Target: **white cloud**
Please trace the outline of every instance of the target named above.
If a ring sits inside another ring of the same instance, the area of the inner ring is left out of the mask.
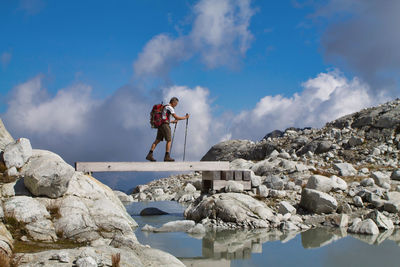
[[[86,126],[86,117],[89,111],[92,109],[96,102],[90,98],[91,87],[85,85],[79,84],[65,89],[59,90],[55,96],[48,95],[46,89],[42,88],[42,77],[38,76],[30,80],[17,86],[13,89],[11,101],[8,104],[8,108],[6,118],[14,129],[22,130],[28,133],[35,133],[44,135],[51,134],[68,134],[79,135]]]
[[[11,60],[12,56],[12,54],[8,52],[3,52],[0,57],[0,62],[2,66],[3,70],[4,69],[7,67]]]
[[[145,46],[142,51],[139,55],[137,60],[133,64],[135,75],[138,77],[147,76],[166,77],[172,68],[180,61],[184,59],[185,55],[185,43],[182,38],[174,39],[165,34],[161,34],[152,38]]]
[[[212,108],[211,102],[209,98],[209,90],[205,88],[198,86],[192,89],[184,86],[172,86],[164,90],[165,102],[169,101],[171,97],[176,96],[180,100],[177,109],[177,115],[182,116],[186,113],[190,114],[188,125],[187,145],[186,154],[189,158],[195,159],[199,159],[207,152],[211,145],[219,141],[219,137],[223,134],[223,129],[219,122],[213,119]],[[177,128],[177,132],[174,143],[174,153],[179,157],[182,155],[184,147],[184,138],[186,122],[184,121],[179,121]]]
[[[201,54],[204,62],[208,67],[212,68],[233,63],[237,55],[244,55],[248,49],[253,36],[249,30],[250,20],[255,11],[250,7],[250,0],[223,0],[219,1],[207,0],[202,0],[194,8],[194,12],[196,17],[191,34],[191,38],[194,46]]]
[[[212,68],[223,66],[231,67],[237,63],[239,57],[243,57],[250,46],[253,36],[249,30],[250,20],[255,11],[250,7],[250,0],[222,0],[218,1],[206,0],[201,0],[193,7],[193,12],[194,20],[191,31],[187,34],[174,38],[165,34],[160,34],[152,38],[145,46],[135,62],[133,64],[135,78],[149,77],[158,77],[165,78],[169,73],[171,68],[184,61],[198,55],[207,67]]]
[[[43,76],[38,76],[13,88],[8,105],[8,109],[4,116],[5,123],[14,137],[29,137],[36,148],[50,149],[60,154],[71,162],[81,159],[88,160],[109,160],[142,161],[155,138],[156,131],[150,128],[149,115],[151,107],[161,98],[166,104],[172,96],[176,96],[181,100],[176,110],[180,117],[190,112],[191,116],[189,123],[186,156],[188,160],[199,160],[207,151],[212,143],[218,142],[223,133],[223,126],[212,121],[212,108],[208,89],[200,87],[190,88],[182,86],[173,86],[164,89],[157,98],[147,95],[143,95],[140,90],[130,85],[120,88],[110,97],[101,101],[95,100],[91,95],[91,86],[80,84],[59,90],[56,95],[50,95],[42,84]],[[185,122],[181,121],[178,126],[174,146],[174,156],[181,160],[183,151],[185,128]],[[165,150],[164,144],[157,148],[158,157],[162,157]]]
[[[335,70],[327,73],[320,73],[317,77],[310,79],[302,84],[303,92],[294,94],[292,97],[285,97],[281,95],[263,97],[256,105],[254,109],[241,112],[234,121],[231,128],[233,138],[244,138],[258,140],[262,138],[268,132],[275,129],[284,129],[288,127],[321,127],[326,123],[344,115],[357,111],[363,108],[377,104],[387,100],[384,95],[373,95],[368,85],[362,82],[356,77],[350,80],[345,77],[339,71]]]

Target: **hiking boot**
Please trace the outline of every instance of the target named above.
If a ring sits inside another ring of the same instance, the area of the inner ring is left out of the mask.
[[[152,162],[155,162],[156,161],[153,156],[153,153],[150,153],[150,151],[146,157],[146,159]]]
[[[165,162],[173,162],[176,161],[172,158],[171,158],[169,153],[166,153],[164,159]]]

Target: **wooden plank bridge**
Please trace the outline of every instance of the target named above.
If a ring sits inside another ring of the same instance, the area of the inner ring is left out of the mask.
[[[205,162],[76,162],[75,167],[77,171],[88,172],[156,172],[163,171],[161,172],[188,171],[220,171],[229,170],[229,162],[225,161],[219,161],[209,162],[203,161]]]
[[[168,172],[191,171],[202,171],[203,190],[213,189],[214,190],[219,190],[225,187],[230,180],[240,183],[244,186],[244,190],[250,190],[251,188],[250,170],[230,170],[230,166],[228,161],[202,161],[200,162],[76,162],[75,167],[76,171],[80,171],[85,173],[102,172]]]

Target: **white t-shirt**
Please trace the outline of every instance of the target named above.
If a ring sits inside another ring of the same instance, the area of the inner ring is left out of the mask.
[[[165,120],[168,118],[168,121],[170,121],[170,116],[171,114],[175,114],[174,108],[170,105],[167,105],[163,110],[162,115],[162,119]]]

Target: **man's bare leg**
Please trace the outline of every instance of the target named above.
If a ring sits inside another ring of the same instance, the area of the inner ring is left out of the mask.
[[[172,141],[167,141],[166,147],[166,151],[164,161],[176,161],[170,157],[170,153],[171,145]]]
[[[146,159],[153,162],[156,161],[153,156],[153,152],[160,141],[161,140],[157,140],[157,138],[153,143],[151,147],[151,149],[146,157]]]

